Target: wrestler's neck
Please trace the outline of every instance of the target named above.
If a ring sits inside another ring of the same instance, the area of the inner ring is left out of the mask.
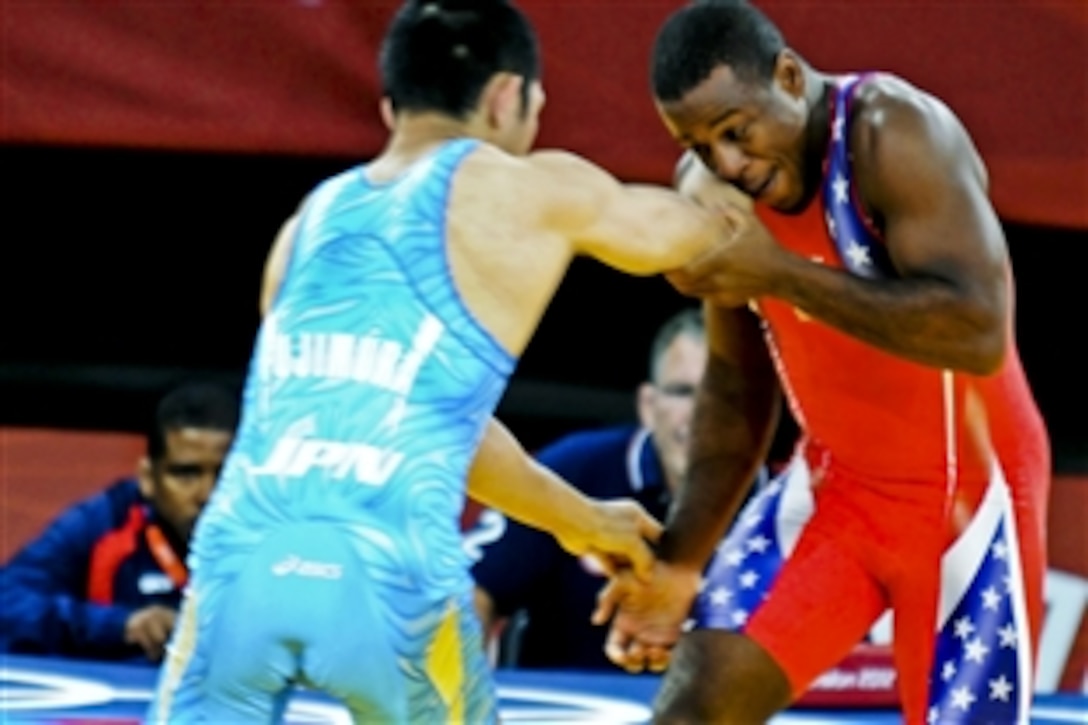
[[[823,147],[830,132],[830,103],[833,90],[837,82],[838,76],[821,72],[805,64],[803,67],[805,104],[808,110],[808,117],[806,127],[806,133],[811,145]]]
[[[804,63],[803,68],[805,76],[805,102],[808,112],[805,130],[803,169],[805,193],[795,211],[800,211],[806,208],[819,190],[822,183],[823,165],[830,139],[831,107],[837,76],[820,72]]]
[[[485,141],[489,140],[487,125],[478,114],[473,114],[464,120],[437,113],[404,113],[396,115],[390,137],[384,149],[368,166],[370,177],[375,180],[397,177],[420,159],[442,144],[458,138],[477,138]]]

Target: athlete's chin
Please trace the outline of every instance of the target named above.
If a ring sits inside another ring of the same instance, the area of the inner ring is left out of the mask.
[[[785,189],[773,194],[765,194],[760,197],[758,201],[763,204],[777,211],[784,213],[793,213],[797,211],[801,208],[803,199],[802,194],[795,192],[790,189]]]
[[[802,212],[807,206],[804,197],[798,195],[763,201],[762,203],[776,211],[785,214],[796,214]]]
[[[806,205],[807,196],[802,185],[797,183],[792,175],[780,169],[776,169],[771,178],[766,188],[756,197],[756,201],[763,205],[782,213],[796,213],[802,210]]]

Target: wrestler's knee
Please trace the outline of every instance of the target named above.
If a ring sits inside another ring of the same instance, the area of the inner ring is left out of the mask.
[[[751,725],[765,722],[789,704],[790,690],[786,676],[772,659],[754,642],[743,635],[717,630],[696,630],[685,635],[675,649],[670,666],[654,704],[654,725],[689,725],[712,723]]]

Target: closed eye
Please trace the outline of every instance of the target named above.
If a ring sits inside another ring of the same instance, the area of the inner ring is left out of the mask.
[[[734,127],[727,129],[723,135],[728,140],[735,143],[741,142],[747,138],[749,130],[748,124],[744,124],[743,126]]]

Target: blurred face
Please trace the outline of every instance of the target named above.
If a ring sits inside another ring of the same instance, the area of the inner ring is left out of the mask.
[[[142,491],[157,513],[182,541],[188,541],[197,518],[204,506],[215,484],[232,440],[231,432],[210,429],[182,428],[167,431],[165,451],[160,461],[143,461],[140,479]]]
[[[506,103],[501,114],[496,143],[500,148],[514,155],[526,155],[534,145],[539,129],[539,118],[546,99],[542,84],[535,80],[530,86],[527,106],[522,102],[520,82],[510,90],[517,95],[510,102]]]
[[[782,52],[771,83],[747,82],[737,78],[730,67],[723,65],[716,68],[707,78],[678,101],[657,103],[658,110],[666,127],[680,145],[693,150],[710,170],[754,199],[781,211],[793,211],[808,197],[805,187],[805,130],[808,116],[804,95],[804,71],[791,54]]]
[[[705,370],[707,351],[705,340],[700,336],[682,333],[674,339],[658,362],[655,380],[643,385],[639,392],[639,414],[642,425],[649,430],[662,463],[670,490],[674,491],[686,473],[688,461],[688,448],[695,393]]]

